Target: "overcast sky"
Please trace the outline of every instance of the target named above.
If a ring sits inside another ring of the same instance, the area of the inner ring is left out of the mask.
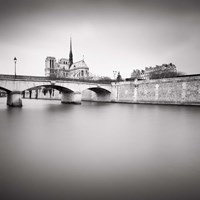
[[[74,0],[70,1],[58,0],[0,0],[0,73],[9,74],[14,74],[14,63],[13,58],[17,56],[17,74],[37,75],[44,76],[45,60],[46,56],[53,56],[57,58],[69,58],[69,39],[71,34],[73,41],[73,51],[74,61],[82,60],[84,54],[86,62],[92,73],[102,75],[113,76],[113,70],[120,71],[123,78],[129,77],[133,69],[143,69],[150,66],[160,65],[164,63],[173,63],[177,66],[178,70],[189,74],[200,73],[200,68],[199,64],[200,58],[200,1],[196,0],[108,0]]]

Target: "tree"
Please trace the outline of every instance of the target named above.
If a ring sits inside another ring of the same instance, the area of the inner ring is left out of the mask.
[[[113,80],[109,77],[105,76],[103,77],[101,77],[98,79],[96,81],[104,83],[111,83],[112,81]]]
[[[122,81],[122,75],[121,77],[120,72],[118,72],[117,79],[115,80],[120,81]]]
[[[181,72],[165,71],[158,72],[154,71],[156,72],[152,71],[154,72],[150,72],[149,77],[151,79],[158,79],[167,78],[171,78],[183,75],[185,74]]]
[[[106,80],[110,81],[111,79],[112,78],[108,77],[104,76],[106,77],[102,77],[98,80],[105,80],[108,81]]]

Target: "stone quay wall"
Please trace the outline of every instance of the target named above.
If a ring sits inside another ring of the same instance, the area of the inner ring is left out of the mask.
[[[116,83],[113,87],[116,87],[117,93],[116,97],[110,101],[129,103],[140,103],[163,104],[167,104],[190,105],[200,105],[200,75],[188,75],[190,76],[185,76],[173,78],[160,79],[154,80],[145,80],[125,82]]]

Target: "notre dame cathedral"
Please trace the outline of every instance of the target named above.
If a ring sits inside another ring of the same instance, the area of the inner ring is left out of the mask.
[[[88,78],[89,76],[89,69],[84,60],[84,59],[77,62],[73,62],[72,43],[71,37],[70,39],[70,46],[69,59],[63,58],[59,59],[58,62],[57,62],[55,57],[47,57],[45,61],[45,76],[51,77],[62,78],[68,78],[81,79]]]

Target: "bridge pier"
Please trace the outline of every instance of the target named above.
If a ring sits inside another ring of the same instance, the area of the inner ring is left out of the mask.
[[[111,102],[111,93],[107,92],[100,91],[94,90],[85,90],[87,91],[83,91],[82,96],[82,100],[85,101],[103,102]]]
[[[11,107],[22,107],[22,93],[19,91],[13,91],[7,94],[7,105]]]
[[[110,93],[96,93],[96,101],[99,102],[111,102],[111,97]]]
[[[81,104],[81,96],[82,98],[81,92],[62,92],[61,95],[61,103],[70,104],[70,103],[75,104]]]

